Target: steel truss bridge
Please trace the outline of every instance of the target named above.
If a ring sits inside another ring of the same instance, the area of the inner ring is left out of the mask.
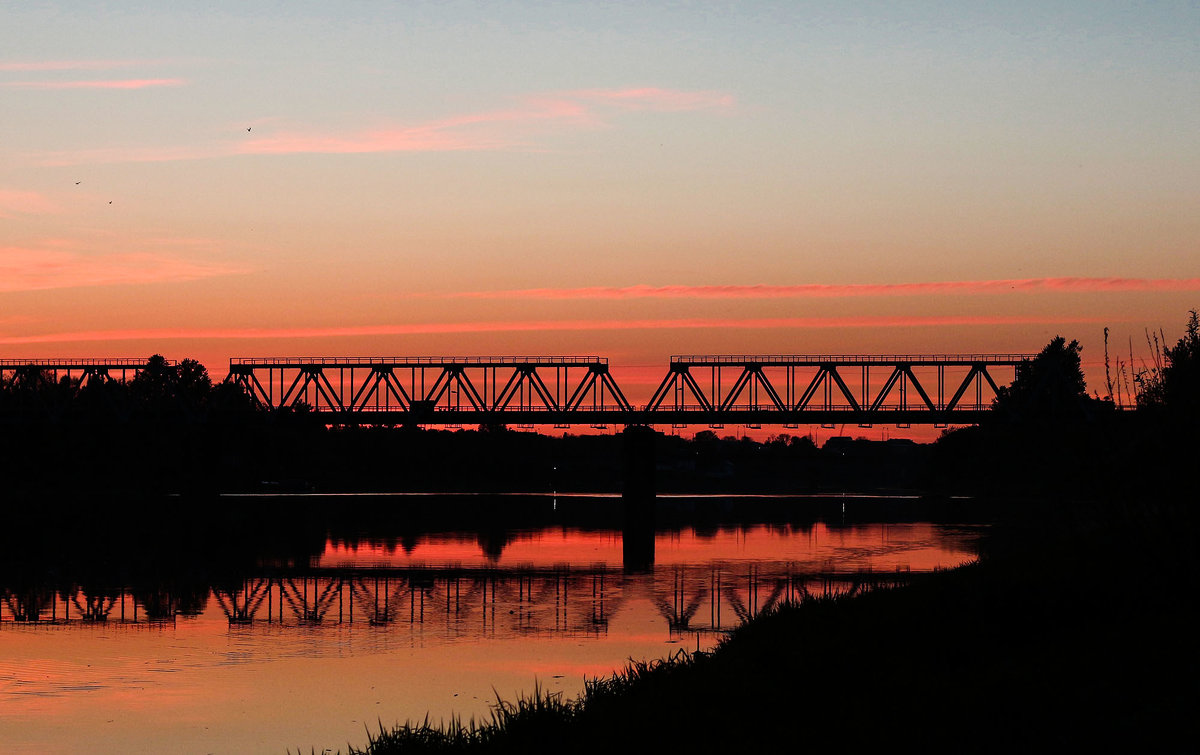
[[[335,425],[470,424],[553,425],[557,427],[627,425],[781,425],[974,424],[989,416],[991,400],[1030,354],[929,354],[921,355],[737,355],[672,357],[666,374],[646,404],[634,406],[610,373],[608,359],[594,356],[409,357],[393,358],[234,358],[227,379],[239,385],[264,409],[311,408]]]
[[[672,633],[719,631],[738,624],[778,604],[820,595],[849,594],[909,583],[910,572],[832,572],[796,569],[792,563],[696,568],[674,567],[633,575],[609,566],[537,568],[384,567],[264,570],[209,589],[185,610],[183,601],[165,588],[95,590],[76,585],[64,588],[0,587],[0,629],[7,625],[83,626],[101,623],[138,625],[174,623],[179,615],[216,609],[233,625],[276,625],[288,628],[333,625],[375,626],[444,624],[457,636],[545,633],[577,636],[604,633],[611,618],[634,600],[648,600]]]
[[[52,359],[26,360],[0,359],[0,377],[8,377],[17,385],[44,382],[58,383],[61,378],[79,381],[80,386],[92,383],[101,383],[118,380],[123,382],[135,376],[147,367],[147,360],[135,358],[99,358],[95,359]],[[167,366],[173,366],[174,362],[166,361]]]
[[[611,374],[607,359],[595,356],[529,356],[354,358],[231,358],[227,380],[242,387],[261,409],[270,410],[309,408],[334,425],[419,425],[506,424],[521,427],[590,425],[598,428],[613,425],[773,425],[972,424],[986,419],[1000,384],[1010,382],[1016,366],[1033,354],[923,354],[919,355],[692,355],[671,357],[667,373],[645,404],[633,405]],[[82,385],[129,379],[147,367],[144,359],[86,359],[0,360],[0,374],[16,385],[76,380]]]

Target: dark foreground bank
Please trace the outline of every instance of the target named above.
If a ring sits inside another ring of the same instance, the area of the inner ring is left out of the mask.
[[[1198,657],[1192,613],[1197,607],[1196,513],[1190,499],[1152,502],[1032,508],[997,530],[978,564],[930,575],[905,588],[787,607],[743,626],[713,652],[630,666],[624,673],[591,683],[580,700],[545,697],[503,704],[487,725],[407,725],[377,734],[364,752],[616,752],[627,747],[701,751],[746,751],[751,747],[852,751],[876,748],[958,752],[1036,750],[1179,751],[1195,748]]]

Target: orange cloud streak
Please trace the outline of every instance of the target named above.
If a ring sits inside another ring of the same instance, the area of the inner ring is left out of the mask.
[[[1050,278],[1006,279],[974,281],[943,281],[888,284],[857,284],[837,285],[815,284],[783,285],[686,285],[561,288],[544,288],[513,290],[458,292],[427,295],[442,298],[598,299],[663,298],[824,298],[872,296],[899,296],[929,294],[975,294],[1056,292],[1177,291],[1200,291],[1200,278],[1174,279],[1057,277]]]
[[[123,90],[156,87],[166,87],[181,86],[187,83],[184,79],[172,78],[158,78],[156,79],[98,80],[66,81],[40,81],[0,82],[0,87],[14,88],[56,90],[65,89],[119,89]]]
[[[0,336],[0,344],[13,345],[21,344],[143,340],[215,339],[224,340],[310,338],[412,335],[501,332],[551,331],[705,329],[806,329],[908,327],[986,326],[1022,324],[1100,323],[1100,318],[1024,316],[968,316],[870,316],[813,318],[753,318],[740,320],[708,318],[685,319],[496,321],[488,322],[426,323],[287,328],[196,329],[166,328],[82,331],[21,336]]]
[[[70,251],[16,247],[0,247],[0,292],[11,292],[111,285],[139,284],[194,280],[216,276],[245,273],[247,269],[216,263],[190,261],[153,253],[128,253],[92,256]]]

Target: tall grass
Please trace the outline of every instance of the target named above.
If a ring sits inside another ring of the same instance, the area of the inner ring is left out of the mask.
[[[585,680],[584,692],[576,698],[568,698],[561,692],[546,692],[536,681],[532,694],[520,696],[515,702],[505,701],[498,694],[489,716],[480,721],[472,717],[464,722],[458,715],[434,724],[427,718],[419,722],[407,721],[389,730],[380,725],[378,733],[368,732],[368,744],[365,749],[349,748],[350,755],[383,755],[387,753],[440,753],[479,749],[509,751],[526,751],[535,744],[552,741],[604,703],[619,700],[633,689],[655,683],[701,661],[709,655],[703,651],[691,652],[681,649],[666,658],[647,661],[630,660],[625,667],[609,676]]]

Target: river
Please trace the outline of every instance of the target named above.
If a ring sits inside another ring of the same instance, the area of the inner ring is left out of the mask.
[[[904,520],[905,499],[871,503],[872,522],[823,501],[722,498],[719,503],[687,498],[669,502],[653,535],[652,556],[630,565],[620,526],[611,524],[620,499],[516,498],[469,501],[437,497],[373,499],[366,514],[358,501],[278,496],[264,515],[118,523],[97,533],[89,526],[48,533],[0,563],[0,739],[6,752],[281,752],[366,745],[367,732],[407,719],[486,718],[498,695],[508,701],[538,689],[575,696],[589,677],[608,675],[629,660],[659,658],[681,650],[710,649],[730,628],[781,601],[900,583],[912,573],[952,567],[974,558],[981,524]],[[225,505],[261,506],[260,500],[225,501]]]

